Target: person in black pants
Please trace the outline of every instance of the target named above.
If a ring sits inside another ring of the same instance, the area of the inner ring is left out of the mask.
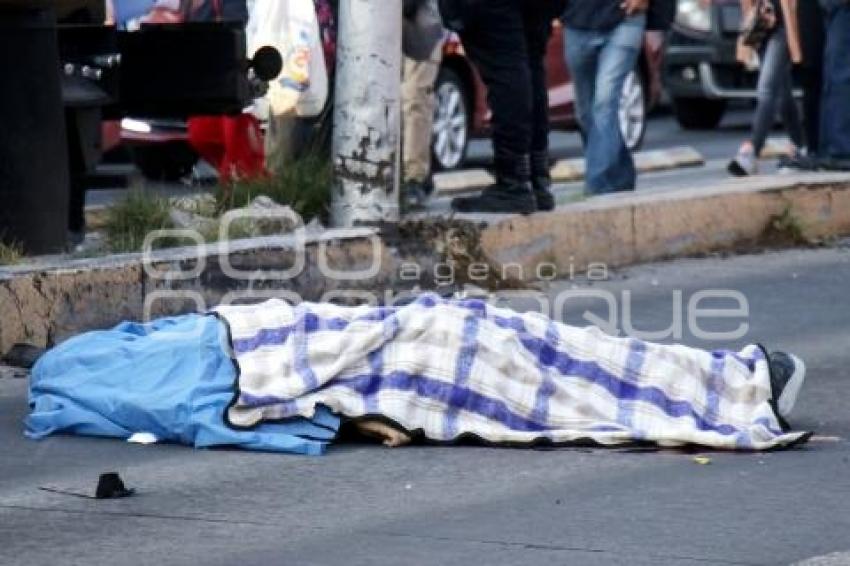
[[[803,53],[803,62],[799,71],[804,94],[803,101],[804,122],[806,133],[808,155],[815,155],[819,154],[820,122],[821,118],[820,111],[823,76],[823,58],[825,43],[824,15],[817,1],[798,1],[798,16],[800,29],[805,31],[801,34],[801,41]]]
[[[452,201],[452,207],[458,212],[514,213],[530,214],[538,210],[552,210],[555,205],[549,172],[548,141],[549,128],[547,79],[544,61],[553,19],[561,14],[565,6],[565,0],[463,0],[463,22],[460,34],[463,45],[487,85],[489,103],[492,113],[492,133],[495,162],[496,183],[477,196],[458,198]]]

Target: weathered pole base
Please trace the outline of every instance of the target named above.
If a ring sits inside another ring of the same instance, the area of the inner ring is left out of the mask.
[[[396,222],[400,219],[400,201],[399,190],[400,168],[401,29],[402,3],[398,1],[374,0],[340,0],[339,36],[333,143],[334,177],[331,211],[332,224],[338,228]]]

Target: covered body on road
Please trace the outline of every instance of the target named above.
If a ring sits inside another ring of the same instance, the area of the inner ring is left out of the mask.
[[[598,329],[567,326],[535,313],[522,314],[475,300],[448,300],[425,294],[408,305],[395,307],[353,307],[272,300],[259,305],[218,307],[209,317],[195,315],[144,325],[123,325],[111,331],[84,335],[45,355],[34,370],[31,397],[33,412],[27,422],[28,434],[37,437],[60,431],[127,437],[134,432],[153,432],[161,438],[201,446],[233,443],[248,448],[287,450],[273,441],[274,434],[322,446],[332,440],[339,418],[369,423],[382,422],[409,436],[448,443],[471,438],[490,444],[524,445],[587,442],[613,446],[645,441],[662,446],[698,445],[717,449],[760,450],[791,446],[808,438],[805,432],[788,432],[777,410],[768,358],[761,346],[749,346],[738,352],[700,350],[678,345],[668,346],[606,335]],[[215,399],[208,396],[202,426],[197,421],[194,389],[206,391],[212,373],[218,374]],[[214,432],[217,442],[197,442],[199,435],[186,430]],[[240,435],[262,434],[263,442],[240,441]],[[182,382],[177,396],[166,394],[176,381]],[[86,386],[96,375],[97,387]]]

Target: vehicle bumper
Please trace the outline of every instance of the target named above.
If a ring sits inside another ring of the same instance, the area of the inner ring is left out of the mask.
[[[734,38],[719,39],[711,35],[701,36],[675,29],[670,34],[663,71],[664,83],[670,95],[675,98],[744,99],[754,99],[757,95],[756,89],[758,73],[747,70],[736,61],[736,44]]]

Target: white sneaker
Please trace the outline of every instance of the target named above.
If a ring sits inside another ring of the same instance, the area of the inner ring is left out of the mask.
[[[730,174],[737,177],[742,177],[758,174],[758,162],[752,151],[739,151],[735,158],[728,164],[727,169]]]

